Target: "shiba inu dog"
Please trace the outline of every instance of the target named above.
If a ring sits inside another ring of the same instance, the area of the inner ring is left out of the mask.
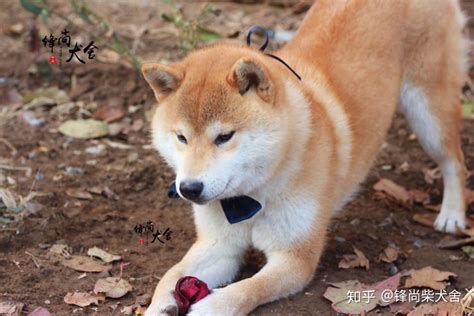
[[[255,49],[226,44],[215,45],[194,52],[182,61],[172,65],[144,64],[142,71],[159,102],[152,124],[153,142],[160,153],[176,172],[176,186],[180,196],[192,202],[198,239],[183,259],[169,270],[159,282],[146,315],[174,314],[177,310],[173,290],[177,280],[184,275],[192,275],[206,282],[214,291],[208,296],[190,307],[189,315],[245,315],[260,305],[298,292],[311,280],[324,246],[326,229],[334,210],[341,208],[364,179],[382,143],[397,108],[402,110],[424,149],[440,166],[444,181],[444,195],[441,211],[434,226],[438,230],[452,233],[465,226],[465,172],[459,134],[461,111],[459,95],[463,82],[466,45],[462,35],[464,20],[457,0],[318,0],[310,10],[292,41],[275,53],[301,76],[301,81],[283,64]],[[252,218],[230,225],[218,201],[236,196],[248,196],[262,204],[262,209]],[[267,258],[267,264],[251,278],[230,284],[238,272],[243,254],[249,246],[262,250]]]

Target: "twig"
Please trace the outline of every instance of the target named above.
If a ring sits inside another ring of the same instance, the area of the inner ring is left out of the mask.
[[[11,166],[0,164],[0,169],[10,170],[15,171],[24,171],[26,172],[26,176],[31,176],[32,170],[30,167],[19,167]]]
[[[20,271],[23,271],[20,266],[20,263],[17,261],[13,259],[12,260],[16,266],[17,266]]]
[[[18,152],[16,148],[6,139],[4,138],[0,138],[0,142],[4,143],[11,151],[13,156],[15,156]]]
[[[27,251],[25,251],[25,254],[31,257],[34,263],[37,268],[41,268],[41,265],[39,263],[40,259],[39,259]]]

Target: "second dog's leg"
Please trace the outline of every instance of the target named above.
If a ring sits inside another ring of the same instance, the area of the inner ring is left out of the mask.
[[[441,211],[435,223],[435,228],[440,231],[454,233],[459,229],[465,228],[465,215],[466,205],[464,189],[465,185],[465,173],[463,156],[460,141],[459,128],[461,117],[461,108],[459,103],[453,105],[453,101],[457,97],[457,93],[451,93],[453,97],[444,90],[437,94],[433,93],[428,97],[423,89],[406,82],[402,89],[401,102],[403,110],[411,126],[424,149],[438,164],[442,173],[444,185],[444,190]]]

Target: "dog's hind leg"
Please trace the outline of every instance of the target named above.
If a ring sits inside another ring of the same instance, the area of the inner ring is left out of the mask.
[[[464,190],[465,184],[465,173],[463,156],[460,144],[459,128],[461,117],[459,100],[457,90],[447,94],[448,87],[438,93],[427,95],[423,89],[405,81],[402,87],[401,98],[401,107],[424,150],[438,163],[442,173],[444,185],[444,193],[441,210],[434,225],[437,230],[453,233],[465,227],[465,214],[466,206]]]
[[[457,1],[427,1],[413,2],[421,11],[426,12],[424,29],[414,27],[410,39],[415,48],[407,54],[405,62],[405,75],[400,94],[400,105],[424,150],[438,163],[442,173],[444,185],[444,194],[440,213],[434,225],[437,230],[453,233],[465,227],[465,213],[466,209],[465,190],[465,171],[463,155],[461,148],[460,135],[461,114],[460,97],[461,88],[465,77],[464,71],[467,43],[462,34],[462,30],[465,20]],[[438,17],[437,11],[445,11],[441,21]],[[432,5],[437,4],[437,8]]]

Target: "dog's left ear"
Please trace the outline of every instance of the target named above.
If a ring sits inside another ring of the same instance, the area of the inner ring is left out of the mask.
[[[267,71],[263,65],[256,61],[248,58],[240,58],[234,65],[227,78],[230,85],[236,87],[241,95],[245,94],[249,91],[253,89],[260,98],[266,102],[272,102],[273,87]]]
[[[146,80],[154,91],[158,101],[177,90],[182,81],[184,77],[184,71],[177,65],[173,65],[169,66],[160,64],[151,63],[142,65],[142,72]]]

